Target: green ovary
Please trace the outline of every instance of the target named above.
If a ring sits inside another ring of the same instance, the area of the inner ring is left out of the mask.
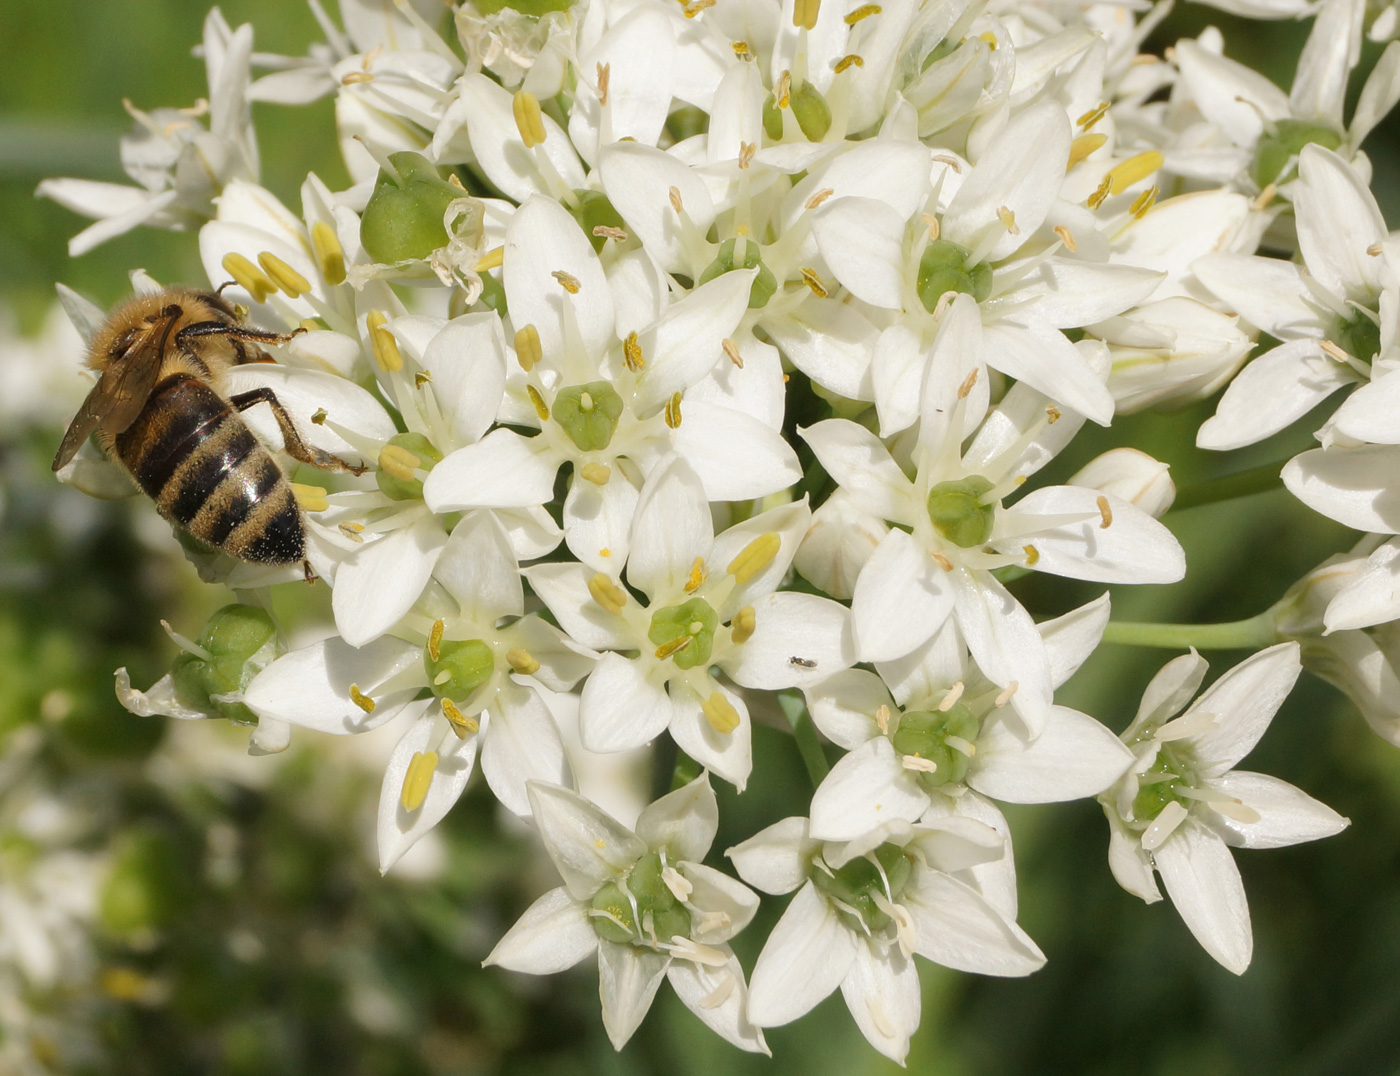
[[[869,856],[855,859],[833,872],[815,863],[810,875],[817,888],[839,905],[839,914],[848,919],[858,918],[871,931],[880,931],[891,923],[890,917],[878,907],[874,896],[878,893],[893,902],[898,901],[912,873],[912,859],[903,847],[885,842],[871,854],[879,864],[879,869]]]
[[[718,624],[718,615],[704,599],[694,598],[681,604],[662,608],[653,614],[647,638],[658,647],[674,647],[668,655],[679,669],[687,669],[707,665],[711,657],[714,633]]]
[[[946,711],[912,711],[903,714],[891,739],[895,750],[902,756],[913,756],[935,763],[934,771],[914,771],[923,786],[929,789],[963,781],[971,761],[970,756],[947,743],[951,736],[973,744],[980,731],[980,721],[965,703],[956,703]]]
[[[688,939],[691,929],[690,914],[667,886],[662,876],[663,864],[659,853],[651,853],[639,859],[621,882],[607,884],[594,895],[590,904],[593,914],[589,917],[595,931],[601,939],[620,944],[630,943],[642,947],[651,947],[653,939],[664,944],[677,935]]]
[[[1320,124],[1294,119],[1280,119],[1273,124],[1273,130],[1260,135],[1251,167],[1251,176],[1261,189],[1271,183],[1279,180],[1290,159],[1298,155],[1307,144],[1315,143],[1334,151],[1341,143],[1341,135],[1333,129]]]
[[[397,434],[388,441],[388,445],[400,448],[418,457],[423,470],[428,471],[443,459],[443,454],[422,434],[410,432]],[[382,493],[395,500],[422,500],[422,481],[416,477],[406,480],[391,474],[382,467],[375,472],[376,482]]]
[[[930,489],[927,500],[927,507],[930,519],[940,534],[949,541],[962,548],[974,548],[984,543],[991,534],[996,506],[982,503],[981,498],[993,488],[993,483],[978,474],[961,479],[939,483]]]
[[[386,263],[425,258],[448,241],[443,217],[449,204],[467,194],[443,179],[435,166],[420,154],[409,152],[389,154],[389,160],[398,174],[393,175],[381,170],[361,218],[361,242],[366,252],[377,262]]]
[[[455,702],[462,702],[490,678],[494,670],[494,657],[491,648],[480,640],[444,641],[439,644],[437,660],[425,648],[424,663],[432,690],[436,696],[449,698]]]
[[[746,241],[741,266],[735,261],[736,240],[731,238],[721,243],[715,260],[702,271],[696,285],[703,284],[725,273],[738,268],[758,268],[758,273],[751,286],[748,307],[753,310],[765,306],[777,289],[777,281],[770,269],[762,262],[760,246],[751,240]]]
[[[208,660],[193,654],[182,654],[172,665],[171,673],[177,696],[191,707],[207,711],[215,710],[236,723],[257,724],[257,717],[242,703],[220,702],[210,697],[242,691],[262,666],[250,662],[275,635],[275,628],[266,611],[253,606],[234,604],[219,609],[209,621],[198,644],[211,655]]]
[[[948,240],[933,240],[926,247],[920,259],[916,288],[920,299],[927,312],[934,312],[941,297],[948,292],[970,294],[976,302],[982,302],[990,295],[992,283],[992,269],[984,262],[969,266],[970,250]]]
[[[1353,310],[1352,316],[1345,320],[1339,319],[1333,336],[1337,344],[1354,357],[1369,362],[1379,353],[1381,344],[1379,327],[1374,319],[1361,310]]]
[[[608,448],[625,405],[623,399],[607,381],[598,381],[565,388],[556,395],[550,414],[581,451],[599,451]]]
[[[1132,812],[1134,821],[1144,824],[1149,823],[1158,817],[1168,804],[1175,801],[1189,807],[1191,802],[1178,791],[1191,783],[1181,775],[1182,770],[1166,752],[1162,750],[1152,766],[1140,780],[1139,790],[1133,801]],[[1170,775],[1170,779],[1148,781],[1152,776]]]

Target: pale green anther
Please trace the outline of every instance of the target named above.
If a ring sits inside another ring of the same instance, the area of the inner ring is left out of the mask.
[[[624,401],[612,386],[605,380],[564,388],[555,396],[550,412],[551,416],[563,429],[581,451],[599,451],[608,447],[625,406]]]
[[[762,261],[759,245],[750,240],[746,242],[742,268],[758,268],[758,273],[751,286],[748,307],[753,310],[765,306],[777,289],[777,281],[770,269]],[[725,273],[740,267],[735,262],[736,240],[731,238],[721,243],[716,259],[702,271],[696,285],[703,284]]]
[[[934,486],[928,494],[927,507],[930,519],[940,534],[949,541],[962,548],[974,548],[984,543],[991,536],[996,506],[982,503],[980,498],[993,488],[993,483],[978,474],[961,479],[943,482]]]
[[[689,937],[691,929],[690,915],[662,879],[664,866],[659,853],[654,852],[640,858],[620,882],[606,884],[592,897],[590,921],[599,938],[616,943],[651,947],[653,940],[666,945],[674,936]]]
[[[880,868],[868,857],[857,858],[831,873],[819,866],[814,866],[809,875],[817,888],[838,904],[839,915],[848,919],[858,916],[869,931],[879,931],[890,925],[891,918],[879,908],[874,898],[876,892],[892,902],[898,901],[912,873],[912,859],[903,847],[886,842],[874,850],[873,855]],[[857,930],[861,930],[860,924],[854,924]]]
[[[970,252],[966,248],[947,240],[938,239],[930,242],[921,256],[917,278],[916,289],[921,302],[927,311],[934,312],[941,296],[949,292],[970,294],[976,302],[982,302],[990,295],[992,282],[992,269],[984,262],[969,267]]]
[[[1342,140],[1338,132],[1324,125],[1297,119],[1286,118],[1274,121],[1271,131],[1266,131],[1259,138],[1251,168],[1251,176],[1261,189],[1271,183],[1277,183],[1289,161],[1298,155],[1307,144],[1316,143],[1330,150],[1338,149]]]
[[[479,687],[489,679],[494,670],[494,657],[491,648],[480,640],[448,641],[439,643],[438,657],[435,661],[428,650],[424,649],[424,664],[434,694],[440,698],[446,697],[456,702],[463,702]]]
[[[648,639],[659,647],[689,639],[688,643],[672,652],[670,656],[678,668],[687,669],[707,665],[711,656],[714,633],[718,624],[718,615],[704,599],[693,598],[681,604],[662,608],[653,614],[648,632]]]
[[[913,711],[902,714],[891,740],[896,751],[902,756],[914,756],[935,764],[933,770],[912,770],[921,784],[930,789],[961,781],[965,778],[971,759],[967,754],[948,744],[949,737],[955,737],[969,744],[974,743],[980,731],[980,722],[968,706],[960,701],[945,711]]]
[[[178,698],[193,708],[206,711],[215,711],[235,722],[257,724],[257,717],[242,703],[216,701],[212,696],[242,691],[267,661],[252,662],[276,636],[276,630],[269,615],[261,608],[233,603],[218,610],[208,622],[199,644],[210,656],[209,660],[194,654],[182,654],[172,665],[171,673]]]
[[[389,447],[400,448],[417,457],[422,470],[429,471],[443,458],[443,454],[422,434],[410,432],[397,434],[386,443]],[[375,473],[377,485],[384,494],[395,500],[422,500],[422,480],[416,477],[407,478],[396,476],[381,466]]]

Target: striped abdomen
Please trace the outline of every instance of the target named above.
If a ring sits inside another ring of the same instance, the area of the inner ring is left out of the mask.
[[[243,560],[271,563],[296,563],[304,558],[304,533],[298,508],[289,484],[271,456],[225,399],[191,376],[179,372],[158,384],[133,424],[114,440],[117,454],[165,518],[180,525],[198,539]]]

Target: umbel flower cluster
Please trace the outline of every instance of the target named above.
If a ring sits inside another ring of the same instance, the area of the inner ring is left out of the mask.
[[[983,975],[1026,976],[1045,958],[1018,921],[1010,830],[998,806],[1098,797],[1109,822],[1108,863],[1123,888],[1149,902],[1165,891],[1204,950],[1237,974],[1251,961],[1249,909],[1230,848],[1276,847],[1336,834],[1347,821],[1289,783],[1236,768],[1259,740],[1305,664],[1349,693],[1380,736],[1400,744],[1400,683],[1392,664],[1400,606],[1400,253],[1372,198],[1363,140],[1400,97],[1400,45],[1386,47],[1348,121],[1342,107],[1364,33],[1385,41],[1397,20],[1358,1],[1222,3],[1232,12],[1316,20],[1289,93],[1234,61],[1214,28],[1152,56],[1138,51],[1168,6],[992,0],[474,0],[341,0],[338,24],[312,3],[326,38],[302,57],[253,52],[253,30],[210,12],[203,33],[210,97],[195,108],[138,112],[121,157],[134,186],[54,178],[39,191],[95,221],[71,243],[75,254],[139,225],[195,232],[208,283],[259,328],[293,335],[267,363],[234,368],[228,391],[271,388],[307,441],[365,473],[296,472],[310,568],[331,589],[334,630],[310,640],[282,630],[270,595],[304,586],[302,569],[244,562],[185,540],[201,575],[236,594],[148,691],[117,674],[117,694],[131,712],[247,723],[254,754],[283,750],[296,728],[339,737],[399,723],[378,806],[378,856],[385,872],[450,810],[478,769],[503,808],[531,822],[561,877],[498,942],[487,963],[543,975],[597,957],[603,1024],[621,1048],[665,979],[700,1020],[741,1049],[765,1052],[764,1028],[795,1021],[836,988],[874,1048],[901,1062],[921,1016],[917,957]],[[1014,581],[1033,571],[1111,586],[1179,581],[1186,558],[1160,517],[1176,495],[1167,465],[1124,443],[1056,486],[1037,478],[1088,422],[1203,398],[1225,388],[1196,442],[1210,451],[1256,443],[1351,389],[1281,478],[1302,503],[1371,536],[1300,582],[1269,612],[1210,639],[1257,652],[1201,690],[1206,664],[1193,650],[1160,670],[1122,736],[1053,697],[1104,638],[1189,648],[1191,635],[1109,623],[1110,594],[1038,622],[1018,599]],[[260,186],[252,103],[298,106],[329,95],[350,187],[336,191],[312,173],[291,207]],[[789,727],[815,782],[810,802],[707,863],[719,824],[715,780],[742,789],[766,778],[750,750],[754,721]],[[572,703],[589,753],[642,748],[680,759],[671,791],[624,824],[580,794],[555,715]],[[88,444],[61,477],[98,496],[134,490],[122,466]],[[753,917],[762,893],[792,898],[747,974],[728,943]],[[66,292],[69,316],[90,335],[105,315]],[[245,418],[275,450],[283,434],[255,408]]]

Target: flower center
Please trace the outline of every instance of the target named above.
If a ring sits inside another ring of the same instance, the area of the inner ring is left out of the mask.
[[[203,654],[188,652],[182,654],[172,663],[171,674],[177,696],[191,706],[206,711],[215,710],[234,722],[256,724],[258,719],[243,703],[217,700],[211,696],[241,692],[271,657],[265,650],[270,642],[275,645],[276,631],[271,619],[264,610],[250,605],[231,604],[217,611],[210,619],[196,649],[203,650]]]
[[[992,530],[996,507],[981,502],[980,498],[993,488],[993,483],[981,475],[972,475],[962,479],[941,482],[931,488],[926,502],[930,519],[940,534],[949,541],[962,548],[973,548],[985,543]]]
[[[375,478],[379,489],[387,496],[395,500],[421,500],[423,487],[417,471],[429,471],[443,458],[443,454],[422,434],[410,432],[397,434],[388,441],[380,453]]]
[[[1262,134],[1257,144],[1250,174],[1261,189],[1280,180],[1289,161],[1297,156],[1308,143],[1316,143],[1334,151],[1341,143],[1341,135],[1327,126],[1297,119],[1286,118],[1275,121],[1272,131]]]
[[[595,933],[605,941],[654,948],[660,943],[668,943],[674,937],[690,938],[692,917],[666,882],[667,868],[660,853],[654,852],[640,858],[620,881],[603,886],[593,897],[589,914]]]
[[[932,313],[936,310],[940,297],[948,292],[970,294],[979,304],[990,295],[992,281],[992,269],[984,262],[969,266],[971,251],[949,240],[937,239],[929,242],[920,259],[916,287],[919,298],[927,311]]]
[[[1187,808],[1191,806],[1192,799],[1182,792],[1193,784],[1190,775],[1166,746],[1160,748],[1154,763],[1139,779],[1139,790],[1133,802],[1131,823],[1144,827],[1158,817],[1170,803],[1176,802]]]
[[[550,414],[581,451],[598,451],[608,448],[625,405],[617,391],[607,381],[596,381],[563,389],[555,397]]]
[[[648,639],[657,646],[656,656],[661,659],[671,658],[679,669],[687,669],[707,665],[711,656],[714,633],[718,624],[718,616],[708,602],[699,598],[693,598],[683,603],[659,609],[653,614],[648,632]]]
[[[715,260],[700,274],[697,284],[703,284],[725,273],[738,268],[751,268],[758,267],[759,271],[751,287],[748,306],[752,309],[764,307],[777,289],[777,282],[771,270],[763,263],[759,246],[750,239],[745,242],[742,265],[736,264],[736,239],[730,238],[722,242]]]
[[[436,647],[424,648],[424,663],[432,690],[437,697],[462,702],[490,678],[494,670],[494,656],[490,647],[482,640],[463,640],[459,641],[440,641]]]
[[[1368,362],[1378,354],[1381,348],[1380,329],[1374,318],[1362,310],[1354,309],[1350,318],[1338,320],[1333,336],[1337,344],[1354,357]]]
[[[878,906],[877,895],[890,903],[897,902],[912,875],[912,857],[900,846],[885,842],[872,852],[833,871],[819,856],[813,861],[810,875],[814,883],[836,906],[840,915],[857,930],[863,933],[883,930],[892,923],[891,917]]]
[[[913,711],[902,714],[890,741],[900,755],[923,760],[932,766],[907,766],[928,790],[964,780],[970,764],[972,747],[980,731],[980,721],[967,704],[958,702],[945,711]]]

